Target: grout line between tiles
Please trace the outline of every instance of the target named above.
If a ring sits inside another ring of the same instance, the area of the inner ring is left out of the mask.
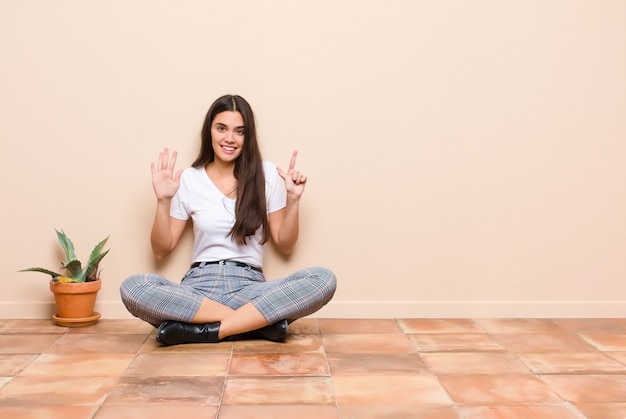
[[[101,403],[97,406],[97,408],[92,417],[93,418],[97,417],[98,413],[105,405],[106,401],[115,389],[119,384],[125,373],[131,366],[140,354],[143,347],[151,336],[151,333],[147,333],[145,337],[142,342],[138,347],[133,356],[131,360],[126,367],[120,374],[116,376],[115,382],[107,393],[103,398]]]
[[[230,368],[234,354],[235,345],[234,342],[231,346],[229,354],[228,362],[227,364],[219,400],[217,405],[216,412],[216,419],[220,417],[222,407],[226,388],[229,376],[230,376]]]
[[[410,333],[406,332],[401,328],[402,331],[417,355],[421,360],[432,376],[436,379],[440,386],[447,395],[455,412],[458,414],[459,418],[463,418],[460,408],[457,403],[453,399],[448,391],[441,381],[438,375],[433,371],[431,367],[426,360],[422,356],[422,354],[419,350],[416,343],[409,337]],[[398,319],[395,320],[398,321]]]
[[[338,398],[336,389],[329,360],[328,359],[328,353],[324,344],[324,336],[320,328],[319,330],[319,334],[326,364],[327,368],[330,385],[334,399],[338,417],[341,419],[342,417],[342,413],[338,402]]]

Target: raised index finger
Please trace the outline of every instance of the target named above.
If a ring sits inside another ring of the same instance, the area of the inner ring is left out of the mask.
[[[292,154],[290,162],[288,171],[293,171],[295,167],[297,155],[298,154],[297,150],[294,150]]]

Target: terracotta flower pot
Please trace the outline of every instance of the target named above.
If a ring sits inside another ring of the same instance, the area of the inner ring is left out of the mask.
[[[100,314],[94,311],[97,294],[101,287],[101,279],[96,281],[77,283],[66,283],[50,281],[50,290],[54,293],[57,309],[57,313],[53,318],[58,325],[69,327],[79,327],[91,325],[96,323],[100,317]]]

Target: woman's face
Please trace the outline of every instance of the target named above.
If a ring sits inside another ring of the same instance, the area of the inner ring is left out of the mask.
[[[229,111],[224,111],[217,114],[212,121],[211,129],[212,145],[215,155],[215,159],[227,163],[234,163],[241,153],[245,138],[245,130],[243,118],[239,112]]]

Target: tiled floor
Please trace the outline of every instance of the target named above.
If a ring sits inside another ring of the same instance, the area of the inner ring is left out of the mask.
[[[154,339],[154,328],[137,320],[101,320],[97,325],[85,328],[65,329],[43,320],[0,320],[0,418],[94,418],[98,419],[147,418],[270,418],[274,419],[377,418],[551,418],[626,418],[626,319],[384,319],[370,320],[302,319],[290,325],[290,336],[285,344],[258,341],[161,347]]]

